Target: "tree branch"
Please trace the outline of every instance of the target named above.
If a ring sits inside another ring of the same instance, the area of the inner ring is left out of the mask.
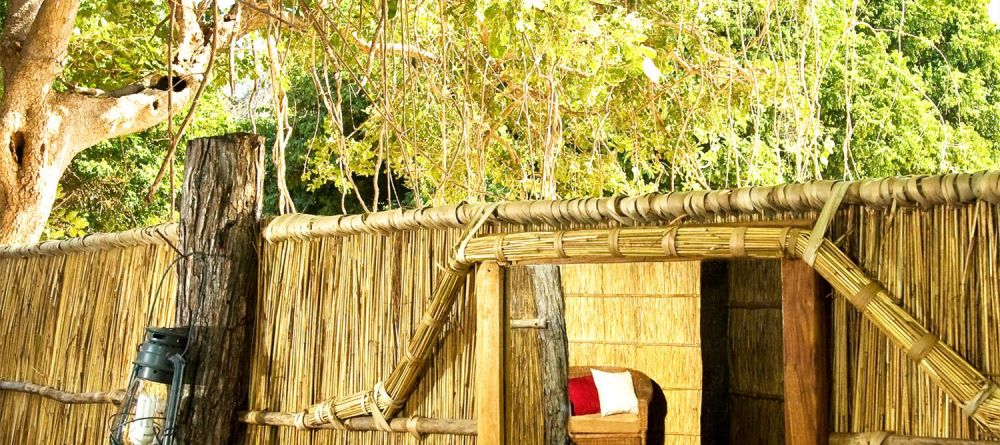
[[[8,381],[4,381],[0,380],[0,391],[8,391],[19,392],[38,395],[44,397],[66,404],[120,404],[124,397],[124,391],[120,390],[107,392],[84,392],[78,393],[62,391],[51,387],[24,382]]]
[[[354,41],[361,51],[367,54],[374,52],[377,53],[384,53],[394,55],[399,55],[416,59],[426,63],[434,63],[438,61],[438,56],[431,52],[420,48],[414,45],[407,45],[399,43],[385,43],[387,44],[369,42],[359,37],[356,32],[351,34]]]
[[[194,0],[168,0],[174,9],[178,39],[178,53],[171,63],[175,76],[173,83],[173,97],[168,111],[167,100],[171,83],[167,76],[153,76],[142,81],[111,92],[93,89],[60,94],[54,104],[66,119],[85,117],[94,120],[87,124],[69,127],[77,132],[72,139],[74,145],[69,157],[106,139],[129,134],[147,129],[166,121],[170,116],[182,110],[193,99],[207,77],[213,55],[213,45],[223,49],[241,32],[248,32],[253,29],[239,27],[241,15],[238,3],[228,13],[219,17],[219,23],[207,29],[216,31],[207,35],[199,20]]]
[[[71,124],[64,127],[65,131],[72,132],[72,137],[68,138],[73,145],[67,153],[67,162],[79,152],[107,139],[126,135],[145,130],[166,121],[171,115],[181,111],[192,97],[194,90],[187,82],[175,80],[175,85],[172,103],[172,110],[168,110],[167,101],[168,90],[161,85],[168,80],[164,76],[160,81],[150,85],[142,83],[133,84],[119,91],[139,91],[115,97],[116,92],[89,95],[71,92],[57,94],[52,98],[54,110],[59,113],[66,122]]]
[[[63,62],[66,55],[80,0],[43,0],[23,41],[16,60],[10,61],[11,66],[5,77],[6,96],[19,97],[25,103],[38,100],[51,90],[51,84],[63,70]]]

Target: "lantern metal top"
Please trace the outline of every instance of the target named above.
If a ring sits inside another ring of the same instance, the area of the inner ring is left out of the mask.
[[[174,371],[174,367],[170,360],[171,356],[183,353],[187,343],[188,327],[182,327],[170,328],[150,327],[146,329],[146,339],[140,347],[135,363],[138,367],[136,376],[143,380],[167,384],[172,382]]]

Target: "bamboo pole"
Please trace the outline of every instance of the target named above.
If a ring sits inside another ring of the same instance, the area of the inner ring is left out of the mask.
[[[39,385],[25,382],[5,381],[0,381],[0,391],[7,391],[18,392],[37,395],[66,404],[120,404],[124,397],[124,391],[121,390],[108,392],[84,392],[80,393],[63,391],[49,386]]]
[[[456,419],[440,419],[417,417],[401,417],[388,420],[391,431],[396,433],[462,435],[473,436],[477,434],[477,424],[476,420]],[[291,427],[295,427],[295,414],[289,413],[260,411],[240,412],[238,418],[240,422],[252,425],[261,425]],[[340,428],[334,425],[321,425],[317,429],[336,429],[352,431],[382,431],[371,416],[347,419],[343,421],[344,428]]]

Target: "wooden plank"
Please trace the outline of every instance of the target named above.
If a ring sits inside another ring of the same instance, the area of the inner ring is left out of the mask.
[[[783,260],[781,272],[782,280],[782,338],[783,344],[785,415],[785,441],[786,445],[827,444],[829,437],[829,381],[827,323],[828,308],[824,296],[825,284],[810,266],[802,261]]]
[[[180,249],[185,253],[178,265],[176,318],[180,326],[191,326],[185,359],[194,370],[193,383],[195,389],[187,411],[189,417],[178,419],[178,439],[180,443],[196,443],[210,445],[236,443],[241,439],[245,426],[235,422],[237,409],[243,408],[248,401],[250,341],[257,291],[257,245],[263,193],[263,137],[245,134],[195,140],[189,143],[181,204]]]
[[[535,296],[538,317],[547,320],[547,327],[541,331],[542,348],[541,353],[543,398],[542,402],[545,437],[544,445],[566,445],[568,438],[568,420],[570,413],[568,393],[568,342],[565,321],[565,308],[559,267],[553,265],[528,267]]]
[[[504,392],[505,360],[505,321],[507,317],[506,301],[504,290],[503,269],[495,262],[486,262],[477,266],[475,283],[476,287],[477,330],[476,337],[476,378],[475,382],[478,426],[478,443],[503,445],[505,441]]]

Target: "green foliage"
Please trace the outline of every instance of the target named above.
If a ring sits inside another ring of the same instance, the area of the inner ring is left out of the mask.
[[[987,17],[985,0],[845,0],[809,2],[702,0],[698,1],[484,0],[473,2],[362,2],[344,0],[321,3],[288,1],[282,13],[295,29],[282,26],[278,41],[283,60],[279,81],[287,91],[291,133],[286,154],[289,188],[300,212],[326,213],[443,202],[642,193],[670,190],[972,170],[1000,168],[1000,31]],[[69,235],[71,231],[115,230],[169,219],[169,194],[162,191],[150,205],[143,198],[167,146],[164,127],[102,144],[77,157],[67,175],[49,236]],[[63,84],[108,88],[163,70],[168,29],[162,0],[83,1]],[[237,42],[237,50],[221,55],[216,80],[210,85],[188,137],[254,129],[273,142],[275,132],[264,42],[267,28]],[[266,207],[274,211],[277,191],[270,176]],[[226,93],[230,79],[238,91]]]

